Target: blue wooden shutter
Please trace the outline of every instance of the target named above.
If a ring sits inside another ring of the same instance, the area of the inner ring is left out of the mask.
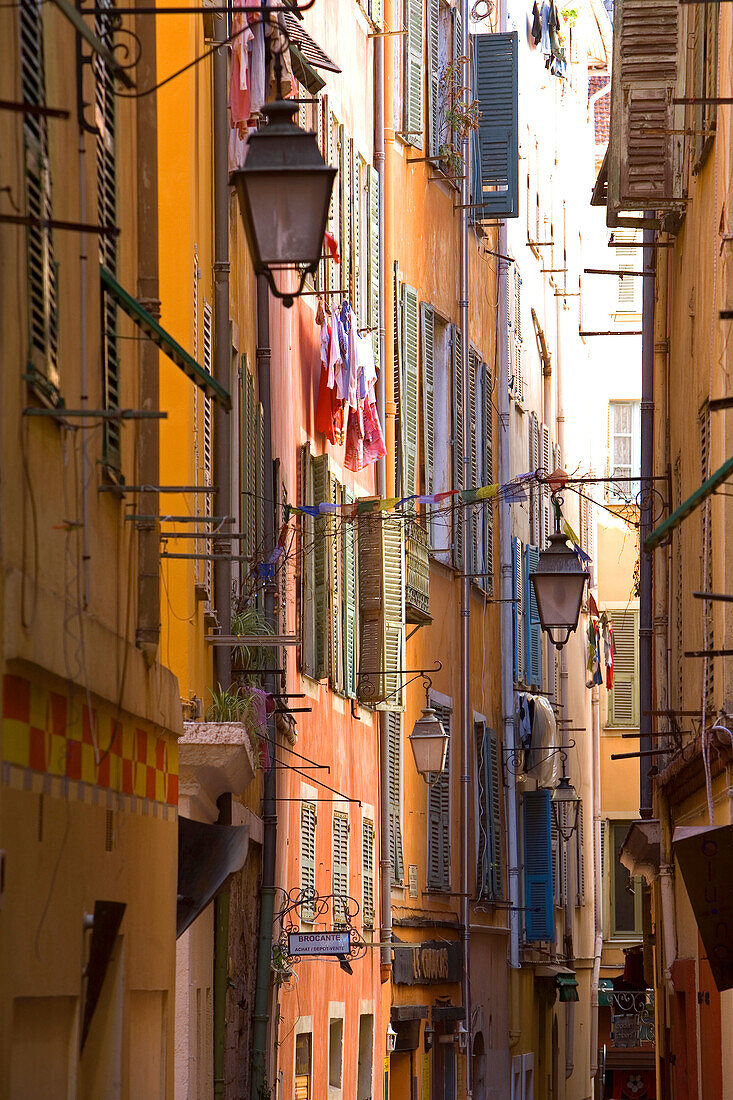
[[[514,667],[514,681],[526,682],[526,654],[524,584],[523,557],[523,548],[521,540],[513,535],[512,542],[513,595],[514,601],[512,605],[513,611],[514,641],[513,649]]]
[[[516,31],[510,33],[473,35],[472,44],[475,60],[475,96],[479,104],[480,116],[479,139],[481,191],[473,200],[482,204],[477,213],[482,216],[518,218],[518,35]]]
[[[529,574],[537,569],[539,558],[539,547],[528,545],[525,551],[525,567],[524,590],[526,597],[526,610],[525,614],[526,628],[526,649],[527,683],[539,688],[542,686],[542,653],[541,626],[534,588],[529,579]]]
[[[528,942],[555,941],[553,897],[550,793],[548,789],[525,792],[523,796],[524,836],[524,882],[525,938]]]

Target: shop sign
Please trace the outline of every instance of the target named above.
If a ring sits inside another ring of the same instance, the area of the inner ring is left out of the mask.
[[[673,837],[673,845],[702,940],[717,988],[720,992],[733,988],[733,893],[730,886],[733,875],[733,826],[726,825],[718,827],[676,827]]]
[[[462,975],[462,955],[460,942],[430,941],[423,943],[411,950],[404,946],[395,951],[393,967],[394,982],[411,985],[441,984],[448,982],[460,982]]]
[[[332,932],[316,932],[312,933],[300,932],[288,934],[288,955],[293,956],[347,956],[350,951],[350,936],[348,931],[334,931]]]

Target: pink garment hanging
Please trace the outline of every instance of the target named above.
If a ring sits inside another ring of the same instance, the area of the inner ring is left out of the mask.
[[[387,450],[376,406],[372,401],[366,400],[364,410],[364,432],[363,449],[364,465],[369,465],[386,456]]]

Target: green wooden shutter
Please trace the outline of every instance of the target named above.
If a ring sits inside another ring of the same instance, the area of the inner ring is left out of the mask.
[[[347,290],[350,286],[352,271],[351,212],[352,167],[353,145],[352,139],[347,136],[343,123],[339,128],[339,172],[340,194],[340,238],[341,282],[334,288]]]
[[[404,522],[401,517],[380,513],[382,525],[384,636],[384,709],[404,709],[404,676],[399,670],[404,667],[403,658],[405,647],[405,609],[404,602],[405,588],[404,565]]]
[[[401,409],[402,449],[404,460],[403,492],[406,497],[417,493],[417,441],[419,392],[418,381],[419,315],[417,290],[404,284],[402,290],[403,325],[402,330],[404,348],[402,359],[403,374],[401,392]]]
[[[503,879],[501,845],[501,818],[500,814],[501,782],[498,752],[498,741],[496,732],[481,722],[476,724],[478,756],[479,824],[479,845],[477,869],[477,895],[480,900],[498,900],[503,896]]]
[[[464,362],[461,330],[453,324],[452,329],[452,475],[453,487],[457,489],[465,489],[465,462],[464,423],[465,407]],[[454,501],[453,510],[453,564],[457,570],[464,570],[465,554],[463,519],[463,509],[460,501]]]
[[[388,710],[401,710],[404,706],[403,676],[396,670],[402,668],[405,623],[404,612],[404,543],[402,518],[381,513],[358,516],[358,578],[360,618],[359,671],[357,695],[363,701]]]
[[[262,556],[265,546],[265,518],[266,514],[265,491],[265,456],[264,413],[262,404],[258,402],[256,408],[256,442],[257,446],[256,479],[257,536],[256,553],[258,557]],[[264,615],[265,601],[264,585],[259,585],[258,590],[257,602],[259,611]]]
[[[339,812],[334,812],[332,828],[332,883],[334,927],[345,927],[347,913],[349,889],[348,856],[349,821],[347,815]]]
[[[300,860],[300,889],[305,893],[305,899],[301,907],[302,920],[313,921],[315,914],[314,908],[315,882],[315,850],[316,810],[315,805],[304,801],[301,805]]]
[[[468,489],[480,486],[478,464],[478,425],[477,392],[480,358],[475,348],[469,346],[468,369],[468,405],[469,425],[468,440],[469,457]],[[475,575],[479,570],[479,506],[470,504],[468,514],[468,572]]]
[[[311,516],[304,513],[299,516],[300,526],[300,547],[301,587],[300,612],[301,622],[301,667],[303,672],[314,679],[317,675],[316,607],[315,556],[315,519]],[[309,445],[305,444],[300,451],[300,486],[299,499],[302,504],[313,505],[313,485],[311,469],[312,458]]]
[[[535,571],[539,562],[539,547],[528,545],[525,550],[525,567],[524,590],[526,601],[525,611],[526,633],[526,671],[527,683],[539,689],[542,685],[542,639],[541,624],[535,594],[534,586],[529,579],[529,574]]]
[[[315,519],[312,555],[313,559],[314,589],[315,647],[315,675],[317,679],[323,679],[328,675],[330,663],[329,658],[330,554],[329,539],[331,515],[322,515]],[[322,455],[311,458],[312,494],[312,503],[316,505],[330,499],[328,456]]]
[[[342,691],[344,684],[344,586],[342,539],[342,525],[334,513],[330,513],[323,517],[328,549],[328,573],[329,579],[327,593],[329,617],[329,680],[333,690]],[[333,474],[328,473],[328,499],[330,503],[340,505],[342,501],[342,488]]]
[[[575,884],[576,896],[576,906],[582,906],[585,902],[585,864],[584,841],[584,824],[583,803],[581,802],[578,809],[578,822],[576,831],[574,835],[575,845],[575,862],[576,880]]]
[[[373,928],[375,915],[374,868],[374,824],[369,820],[364,818],[362,829],[362,920],[364,928]]]
[[[390,830],[389,841],[390,858],[392,870],[392,880],[396,883],[401,883],[404,879],[404,868],[402,847],[401,824],[402,771],[401,766],[401,718],[398,713],[388,712],[386,716],[388,746],[388,785]]]
[[[613,628],[614,650],[613,673],[613,687],[608,697],[608,725],[614,726],[635,727],[639,726],[638,659],[638,638],[639,634],[638,617],[638,608],[625,610],[613,610],[608,612]]]
[[[369,299],[368,324],[371,329],[376,370],[381,371],[379,330],[380,328],[380,297],[379,293],[380,279],[379,201],[379,176],[375,168],[368,166],[368,245]]]
[[[344,688],[346,695],[353,698],[356,694],[357,661],[356,580],[356,537],[354,524],[342,521],[343,559],[343,587],[344,593],[343,604]],[[354,497],[348,489],[343,488],[343,503],[347,505],[353,503]]]
[[[402,328],[402,303],[400,291],[399,270],[398,261],[394,261],[393,277],[394,327],[393,331],[394,345],[393,368],[393,397],[395,408],[395,492],[398,497],[402,495],[404,475],[404,459],[402,417],[403,359]]]
[[[428,91],[429,95],[428,110],[429,134],[429,155],[437,158],[440,154],[441,141],[440,96],[439,15],[440,8],[439,0],[427,0],[427,37],[428,71]]]
[[[369,0],[369,16],[377,29],[382,29],[382,0]]]
[[[425,494],[433,495],[435,482],[434,470],[435,462],[435,323],[433,307],[425,303],[421,303],[420,329],[421,333],[422,369],[421,381],[423,402],[421,443]],[[429,519],[429,541],[431,546],[435,543],[432,514]]]
[[[482,194],[477,201],[482,202],[481,217],[518,217],[518,33],[514,31],[506,34],[484,34],[472,36],[472,47],[474,52],[476,81],[475,93],[480,113],[479,138]]]
[[[450,740],[449,742],[444,771],[428,789],[428,888],[446,890],[450,888]],[[432,705],[446,732],[450,735],[452,714],[450,709],[433,701]]]
[[[360,328],[365,326],[365,313],[362,298],[361,268],[362,262],[361,235],[362,231],[361,220],[361,203],[364,175],[362,169],[363,162],[351,141],[352,155],[352,187],[351,202],[352,224],[352,247],[353,257],[351,287],[351,298],[354,311]]]
[[[408,144],[421,148],[423,143],[423,72],[424,68],[423,45],[423,0],[406,0],[406,24],[407,34],[405,39],[404,118],[405,137]]]
[[[550,791],[546,789],[525,792],[522,798],[524,834],[524,880],[525,938],[528,942],[555,941],[553,897]]]
[[[493,439],[493,414],[491,373],[487,364],[483,364],[483,381],[482,385],[484,442],[483,459],[483,485],[493,484],[494,472]],[[484,557],[482,569],[488,575],[483,578],[483,588],[489,596],[493,595],[493,530],[494,524],[493,501],[488,501],[483,504],[484,542]]]

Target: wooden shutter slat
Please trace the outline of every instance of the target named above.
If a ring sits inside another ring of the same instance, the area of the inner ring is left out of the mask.
[[[528,942],[555,941],[553,897],[550,792],[545,788],[534,791],[526,791],[522,798],[524,834],[524,874],[525,938]]]
[[[401,403],[402,450],[404,461],[403,484],[403,492],[406,497],[417,493],[417,441],[419,392],[418,381],[419,315],[417,290],[403,283],[402,294],[403,326],[402,330],[403,342]]]
[[[439,16],[440,9],[439,0],[427,0],[428,89],[429,93],[428,113],[429,131],[429,156],[438,157],[440,153],[441,143],[441,123],[439,110],[440,100]]]
[[[478,101],[480,114],[479,134],[481,194],[475,199],[483,204],[480,212],[482,216],[518,217],[518,35],[515,31],[504,34],[471,35],[475,63],[475,96]]]
[[[343,605],[344,623],[343,627],[344,667],[344,687],[346,695],[353,698],[356,692],[357,657],[356,584],[356,535],[353,523],[342,523],[343,555],[343,582],[344,594]],[[353,494],[345,487],[343,493],[343,502],[347,505],[353,503]]]
[[[368,233],[369,300],[368,323],[372,330],[372,338],[376,370],[381,371],[379,334],[380,326],[380,297],[379,293],[380,277],[379,192],[379,176],[375,168],[368,166],[368,216],[369,220]]]
[[[323,679],[329,674],[329,613],[330,595],[329,591],[330,571],[329,565],[330,545],[329,535],[331,515],[322,515],[315,520],[312,549],[314,584],[315,654],[315,675],[317,679]],[[330,496],[328,474],[328,455],[322,455],[311,458],[312,500],[313,505],[328,501]]]
[[[314,916],[313,894],[315,893],[315,844],[316,812],[315,807],[312,803],[302,802],[301,807],[300,864],[300,885],[301,891],[308,891],[311,896],[304,901],[301,908],[302,918],[307,921],[313,920]]]
[[[452,325],[452,465],[453,487],[459,489],[465,489],[465,460],[464,425],[465,403],[464,359],[462,343],[462,334],[458,326]],[[463,516],[462,508],[459,502],[453,501],[453,565],[460,570],[464,570],[465,556]]]
[[[434,492],[435,440],[435,323],[433,307],[425,303],[421,303],[420,311],[421,353],[422,373],[421,378],[423,403],[422,416],[422,430],[421,441],[425,491],[429,496]],[[431,547],[434,542],[432,514],[429,519],[429,539]]]
[[[405,75],[404,101],[405,105],[405,138],[408,144],[421,148],[423,143],[423,73],[424,69],[423,44],[423,0],[406,0]]]

